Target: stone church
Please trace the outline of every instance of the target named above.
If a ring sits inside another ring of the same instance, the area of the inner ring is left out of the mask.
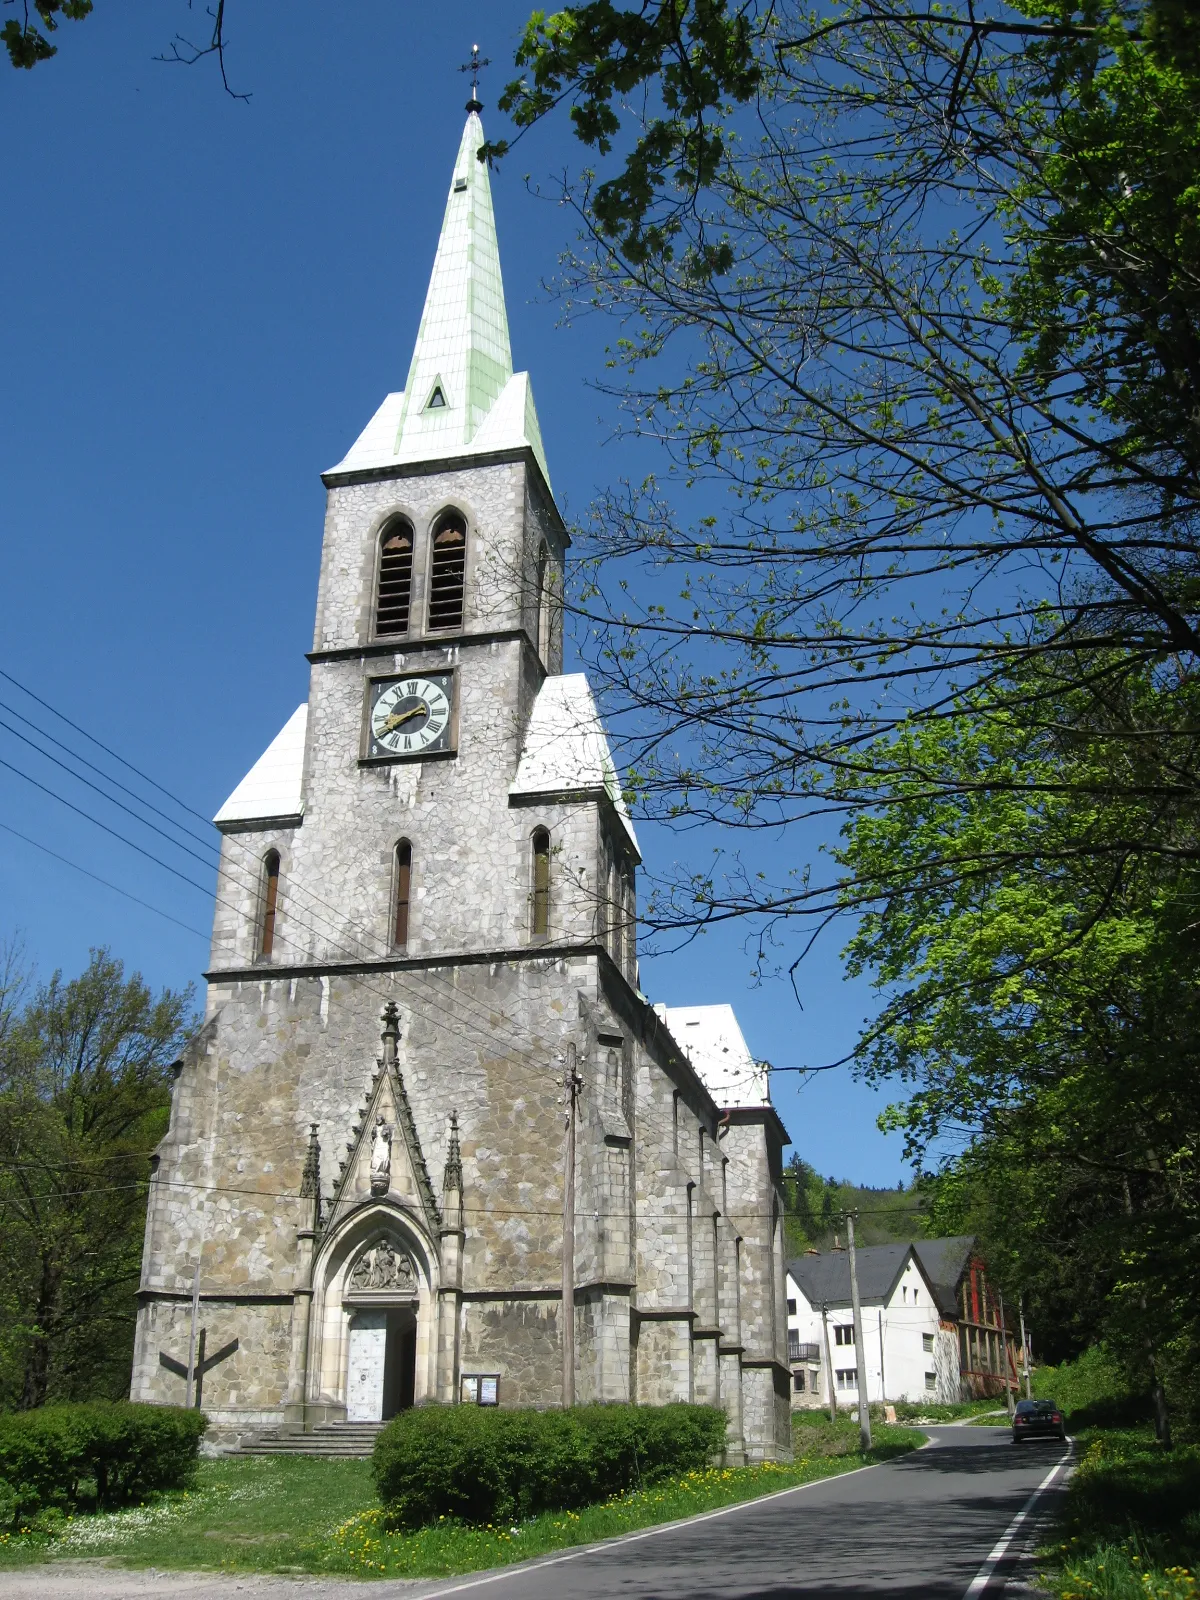
[[[780,1175],[785,1132],[728,1006],[654,1007],[639,990],[636,945],[638,844],[587,678],[563,671],[562,572],[568,537],[555,503],[528,373],[514,373],[478,101],[471,99],[405,389],[388,395],[342,461],[323,475],[328,495],[307,704],[298,709],[215,817],[223,838],[204,1025],[177,1068],[170,1127],[156,1155],[147,1219],[132,1394],[138,1400],[184,1404],[192,1347],[197,1396],[221,1437],[376,1420],[421,1402],[554,1406],[571,1401],[709,1401],[726,1409],[731,1461],[787,1457],[790,1435]]]

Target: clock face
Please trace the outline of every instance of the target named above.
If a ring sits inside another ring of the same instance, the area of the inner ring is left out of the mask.
[[[416,757],[450,750],[453,689],[453,673],[415,676],[372,682],[369,691],[368,734],[368,756],[374,758]]]

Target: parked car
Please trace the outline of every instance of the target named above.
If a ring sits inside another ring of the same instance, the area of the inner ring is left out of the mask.
[[[1013,1444],[1019,1444],[1028,1438],[1051,1437],[1062,1440],[1066,1438],[1064,1417],[1059,1407],[1051,1400],[1021,1400],[1016,1404],[1012,1427]]]

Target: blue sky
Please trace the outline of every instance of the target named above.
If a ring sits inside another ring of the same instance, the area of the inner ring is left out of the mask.
[[[0,118],[6,151],[0,435],[4,474],[0,665],[207,818],[305,696],[323,505],[320,471],[339,459],[387,391],[403,385],[463,118],[466,82],[454,69],[477,38],[493,62],[482,95],[492,105],[529,3],[414,5],[357,0],[331,30],[328,6],[302,0],[284,9],[231,0],[229,74],[249,104],[225,96],[211,62],[188,68],[154,61],[176,32],[198,34],[204,13],[177,0],[123,0],[59,31],[60,55],[29,74],[0,65]],[[78,970],[92,945],[106,944],[155,984],[197,981],[207,953],[210,875],[202,863],[168,855],[201,889],[180,882],[0,765],[0,820],[203,933],[176,927],[0,831],[0,933],[19,930],[40,972]],[[561,122],[526,141],[493,181],[515,363],[532,371],[556,491],[565,516],[582,516],[598,486],[640,469],[612,439],[612,403],[587,383],[601,372],[608,327],[591,318],[567,327],[541,285],[572,236],[568,212],[535,194],[577,157]],[[643,987],[671,1005],[729,999],[756,1054],[790,1066],[843,1055],[871,1001],[868,990],[845,982],[833,944],[802,970],[800,1011],[786,982],[752,987],[742,934],[729,932],[644,964]],[[805,1082],[781,1074],[774,1093],[797,1150],[823,1171],[881,1184],[903,1175],[898,1140],[874,1129],[881,1100],[840,1070]],[[123,829],[126,823],[0,728],[0,756]],[[657,865],[708,855],[714,840],[640,825],[644,850]],[[28,717],[42,714],[2,679],[0,701]],[[798,865],[821,841],[812,833],[788,843]],[[504,124],[485,111],[493,137]]]

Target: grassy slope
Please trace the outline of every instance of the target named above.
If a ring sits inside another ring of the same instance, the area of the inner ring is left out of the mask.
[[[1071,1480],[1057,1542],[1045,1553],[1052,1566],[1046,1576],[1054,1592],[1065,1600],[1194,1600],[1199,1590],[1192,1570],[1200,1563],[1200,1447],[1179,1445],[1169,1455],[1159,1448],[1148,1425],[1133,1429],[1091,1429],[1075,1436],[1080,1463]]]
[[[497,1566],[716,1508],[903,1453],[924,1441],[910,1428],[876,1428],[876,1447],[867,1459],[857,1454],[857,1425],[805,1417],[797,1427],[795,1464],[694,1472],[578,1512],[546,1513],[515,1528],[472,1529],[440,1524],[409,1535],[389,1535],[375,1500],[368,1462],[238,1457],[202,1462],[193,1490],[160,1496],[151,1506],[81,1519],[21,1535],[0,1535],[0,1568],[53,1559],[106,1556],[121,1563],[179,1569],[219,1568],[246,1571],[329,1573],[382,1577],[442,1576]]]

